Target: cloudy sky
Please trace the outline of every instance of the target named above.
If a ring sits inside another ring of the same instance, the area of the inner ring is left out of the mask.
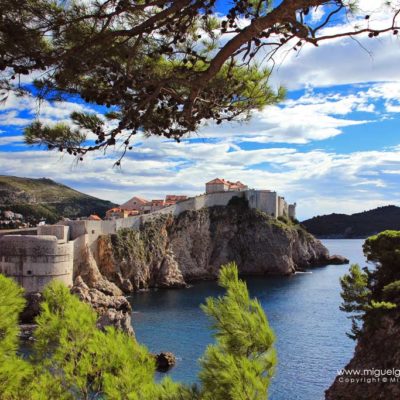
[[[400,38],[391,34],[376,38],[360,37],[358,42],[348,38],[325,43],[318,48],[307,46],[298,54],[292,51],[274,70],[271,85],[285,85],[288,90],[287,100],[281,104],[269,107],[255,114],[249,123],[240,124],[209,125],[180,144],[158,138],[138,139],[134,148],[123,161],[122,168],[112,168],[117,154],[91,154],[79,165],[71,157],[23,145],[21,134],[24,126],[39,116],[44,121],[67,120],[71,111],[91,108],[85,104],[70,102],[38,105],[34,99],[11,96],[0,108],[0,174],[30,177],[48,177],[91,195],[121,203],[136,195],[152,198],[161,198],[170,193],[194,195],[204,192],[204,182],[217,177],[242,181],[255,188],[276,190],[284,195],[289,202],[297,202],[299,219],[334,212],[352,213],[388,204],[400,204]],[[390,15],[381,8],[378,0],[360,0],[360,7],[380,24]],[[313,17],[317,20],[324,17],[320,9]]]

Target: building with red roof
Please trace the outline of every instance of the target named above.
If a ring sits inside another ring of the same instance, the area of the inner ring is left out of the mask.
[[[146,206],[149,206],[151,202],[143,198],[136,196],[135,196],[131,198],[131,199],[124,203],[120,205],[120,208],[126,210],[132,211],[135,210],[140,212],[144,212],[146,210]]]
[[[243,191],[248,189],[248,186],[239,181],[233,182],[226,180],[222,178],[216,178],[206,183],[206,194],[230,191]]]
[[[93,221],[102,221],[102,219],[97,215],[93,214],[91,215],[86,219]]]

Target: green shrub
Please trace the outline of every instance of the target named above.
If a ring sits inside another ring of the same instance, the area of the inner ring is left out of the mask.
[[[94,399],[131,400],[266,400],[268,387],[276,362],[276,355],[273,346],[275,338],[259,302],[250,298],[245,283],[238,279],[238,272],[235,264],[230,264],[221,268],[219,283],[226,291],[225,295],[216,299],[209,298],[202,307],[213,322],[214,335],[216,342],[208,347],[201,361],[200,385],[190,387],[174,382],[167,378],[159,382],[155,382],[155,361],[153,356],[133,338],[111,327],[101,332],[96,326],[97,316],[90,306],[81,302],[62,283],[52,282],[45,290],[41,313],[37,319],[38,326],[35,332],[35,341],[32,358],[24,360],[17,353],[18,316],[24,305],[22,291],[11,279],[0,276],[0,399],[5,400],[37,400],[41,399],[82,400]]]

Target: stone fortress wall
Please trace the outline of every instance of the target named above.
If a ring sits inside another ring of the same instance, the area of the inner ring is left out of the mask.
[[[41,292],[51,280],[56,279],[63,282],[68,286],[72,286],[74,274],[80,263],[97,261],[97,240],[99,236],[116,233],[121,228],[139,229],[142,224],[161,215],[171,215],[176,216],[185,211],[196,211],[206,207],[221,206],[226,206],[233,197],[238,197],[247,199],[250,208],[257,209],[276,217],[286,215],[295,218],[295,205],[288,206],[283,197],[278,196],[276,192],[265,190],[255,190],[251,189],[242,191],[229,191],[205,194],[185,200],[151,213],[113,220],[96,221],[90,220],[68,221],[60,221],[58,224],[38,227],[37,236],[31,235],[8,235],[0,237],[0,273],[12,277],[23,286],[27,293],[36,292]]]
[[[41,292],[48,283],[54,279],[56,279],[64,283],[68,286],[72,286],[73,270],[73,242],[68,241],[68,234],[69,228],[65,226],[56,225],[54,226],[42,226],[38,228],[38,235],[8,235],[0,237],[0,273],[12,277],[24,288],[27,293],[36,292]]]

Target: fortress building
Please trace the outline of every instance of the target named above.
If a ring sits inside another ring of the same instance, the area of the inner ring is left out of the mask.
[[[69,227],[61,225],[45,226],[38,227],[37,235],[9,235],[0,237],[0,273],[13,278],[24,288],[27,293],[37,292],[41,292],[48,283],[54,279],[61,281],[68,286],[72,286],[74,258],[73,260],[74,248],[74,243],[68,240],[69,232]]]
[[[246,190],[249,188],[248,187],[239,181],[235,182],[231,182],[221,178],[216,178],[206,183],[206,194],[221,192],[230,191],[241,191]]]
[[[154,200],[149,202],[136,196],[124,205],[130,205],[131,210],[127,213],[123,207],[110,210],[106,220],[95,218],[73,221],[67,220],[61,221],[56,225],[46,225],[37,227],[37,235],[0,235],[0,273],[14,278],[18,283],[22,285],[27,293],[41,292],[48,283],[54,279],[61,281],[68,286],[72,285],[75,272],[88,263],[96,263],[98,256],[97,240],[99,236],[116,233],[121,228],[139,229],[147,221],[156,218],[160,215],[167,215],[176,216],[186,211],[194,211],[209,207],[220,206],[227,206],[233,198],[242,198],[246,200],[250,208],[260,210],[274,218],[284,216],[295,218],[296,204],[288,205],[284,198],[278,195],[276,191],[250,189],[244,184],[238,181],[232,182],[218,178],[206,183],[206,193],[195,197],[189,198],[182,196],[169,195],[165,200]],[[142,212],[145,208],[149,207],[147,213]]]
[[[215,178],[205,184],[206,191],[206,195],[214,195],[228,192],[231,193],[236,193],[235,196],[242,197],[244,196],[248,201],[251,208],[258,209],[274,217],[285,216],[295,218],[296,214],[296,203],[290,205],[286,202],[284,197],[279,196],[276,191],[266,190],[261,190],[249,189],[248,186],[239,181],[233,182],[220,178]]]

